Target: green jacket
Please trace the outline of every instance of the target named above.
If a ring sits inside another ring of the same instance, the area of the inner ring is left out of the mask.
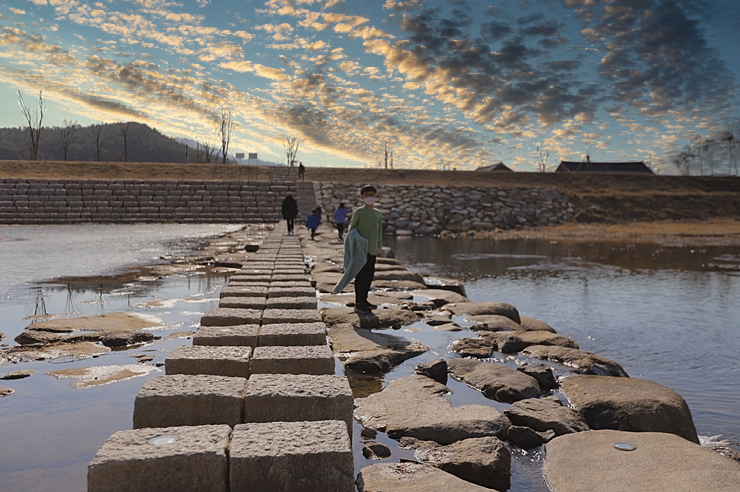
[[[382,248],[382,215],[378,210],[363,206],[354,211],[349,226],[349,230],[356,229],[362,237],[368,240],[368,249],[367,253],[374,256],[377,255],[378,249]]]

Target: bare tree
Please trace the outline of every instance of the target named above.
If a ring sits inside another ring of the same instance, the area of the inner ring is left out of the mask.
[[[222,108],[221,113],[220,128],[219,132],[221,140],[221,145],[222,163],[225,164],[227,160],[228,150],[234,125],[233,113],[230,109]]]
[[[89,129],[88,138],[95,144],[96,152],[96,159],[99,163],[101,161],[100,157],[102,145],[106,137],[107,133],[107,129],[104,122],[102,120],[97,123],[92,124]]]
[[[69,148],[72,138],[78,127],[77,121],[69,121],[65,118],[63,127],[59,128],[62,143],[63,151],[63,160],[67,161],[68,156]]]
[[[736,159],[733,153],[732,154],[732,149],[737,146],[737,141],[734,136],[732,132],[727,132],[722,136],[722,141],[727,142],[727,150],[731,161],[734,165],[736,175],[738,175],[738,168]],[[728,165],[728,171],[731,171],[729,164]]]
[[[286,141],[283,146],[285,150],[287,162],[288,166],[292,167],[295,165],[297,154],[299,147],[299,142],[297,137],[295,135],[286,137]]]
[[[205,141],[202,142],[196,139],[196,146],[194,150],[195,156],[195,161],[199,163],[209,163],[214,162],[214,155],[216,151],[216,147]]]
[[[549,151],[545,151],[541,146],[537,146],[536,148],[538,155],[538,171],[542,173],[547,172],[547,161],[550,155]]]
[[[126,122],[119,125],[123,139],[123,153],[122,157],[124,162],[128,162],[127,136],[129,130],[130,122]]]
[[[40,156],[39,151],[39,143],[43,118],[45,110],[43,103],[42,91],[39,91],[39,108],[31,110],[26,104],[23,97],[22,91],[17,90],[18,101],[27,124],[24,131],[27,131],[29,147],[29,160],[39,160]]]

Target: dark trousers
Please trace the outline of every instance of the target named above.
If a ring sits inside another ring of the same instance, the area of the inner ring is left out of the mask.
[[[286,219],[287,225],[287,229],[288,233],[292,233],[294,229],[295,218],[288,218],[290,219]]]
[[[376,256],[368,254],[366,263],[355,278],[355,289],[356,303],[357,305],[366,303],[368,295],[374,275],[375,270]]]
[[[338,229],[339,238],[342,239],[345,225],[345,223],[336,223],[337,231]]]

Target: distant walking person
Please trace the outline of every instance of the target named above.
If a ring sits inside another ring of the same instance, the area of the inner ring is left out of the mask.
[[[306,226],[311,232],[311,240],[315,240],[315,234],[318,227],[321,221],[320,217],[316,209],[306,218]]]
[[[298,174],[299,178],[301,181],[305,181],[305,166],[300,161],[298,169]]]
[[[344,203],[340,203],[338,208],[334,212],[334,218],[338,233],[339,239],[341,241],[343,240],[343,236],[346,219],[346,216],[351,213],[350,208],[346,207]]]
[[[283,201],[282,204],[282,217],[286,220],[287,224],[287,230],[289,235],[294,233],[294,225],[295,219],[298,214],[298,206],[296,201],[290,192]]]
[[[380,212],[374,208],[378,191],[372,186],[366,186],[361,189],[361,194],[364,204],[353,213],[349,227],[348,242],[350,233],[354,230],[367,241],[367,251],[366,258],[363,268],[355,275],[355,312],[368,315],[376,306],[368,302],[368,296],[375,271],[376,258],[378,254],[383,255],[382,246],[382,217]],[[345,241],[345,252],[348,245]]]

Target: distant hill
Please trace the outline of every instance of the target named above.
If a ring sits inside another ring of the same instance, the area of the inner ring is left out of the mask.
[[[144,124],[131,122],[128,127],[127,138],[128,162],[163,162],[184,163],[186,158],[186,145],[173,138],[164,135],[157,130]],[[20,128],[0,128],[0,160],[28,160],[28,146],[26,133]],[[115,162],[124,161],[124,140],[121,123],[103,124],[100,161]],[[92,136],[92,125],[85,127],[78,125],[72,137],[67,156],[68,161],[97,161],[95,140]],[[63,156],[62,138],[58,127],[42,128],[39,147],[42,160],[62,160]],[[194,144],[188,147],[188,162],[197,162]]]

